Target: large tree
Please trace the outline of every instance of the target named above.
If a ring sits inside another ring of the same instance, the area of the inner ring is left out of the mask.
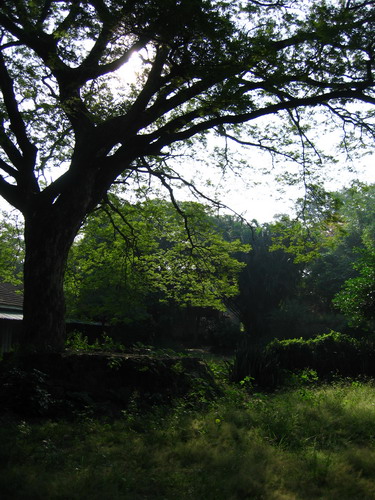
[[[0,194],[23,214],[25,222],[24,309],[24,348],[41,351],[62,349],[64,338],[64,313],[63,278],[68,252],[84,218],[101,201],[112,184],[121,177],[125,180],[142,172],[149,173],[168,187],[175,174],[165,161],[181,144],[214,129],[220,135],[263,147],[272,153],[278,150],[277,137],[271,143],[257,133],[253,125],[257,119],[279,114],[304,140],[302,162],[310,148],[302,111],[318,106],[332,117],[342,119],[345,127],[352,125],[360,128],[360,141],[366,132],[373,134],[371,114],[353,102],[374,104],[374,52],[375,2],[362,0],[313,1],[297,0],[230,0],[2,0],[0,7],[0,149]],[[130,66],[131,57],[138,53],[142,64],[137,82],[117,92],[111,76],[118,68]],[[238,136],[239,124],[250,124],[246,139]],[[279,137],[285,144],[286,124]]]

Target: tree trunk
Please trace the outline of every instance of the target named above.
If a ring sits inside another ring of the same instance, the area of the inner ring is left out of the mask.
[[[42,209],[34,210],[31,215],[25,214],[25,244],[24,285],[24,309],[23,332],[21,337],[20,348],[21,352],[59,352],[63,350],[65,339],[65,304],[63,286],[63,281],[69,250],[83,218],[78,214],[67,214],[52,205]]]

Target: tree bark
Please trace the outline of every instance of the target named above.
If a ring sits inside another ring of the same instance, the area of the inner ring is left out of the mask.
[[[85,168],[82,167],[81,172],[67,175],[59,186],[60,192],[56,198],[47,197],[45,191],[35,194],[32,201],[26,204],[23,213],[25,221],[24,307],[23,332],[21,336],[20,351],[26,353],[60,352],[64,349],[66,333],[65,315],[64,278],[69,251],[84,219],[103,198],[116,175],[104,169],[104,162],[95,163],[90,157],[90,145],[88,151],[81,147],[81,161]]]
[[[64,349],[65,337],[65,304],[63,282],[69,250],[78,231],[84,215],[76,213],[74,217],[70,214],[64,214],[62,210],[54,206],[49,206],[34,210],[29,214],[25,214],[25,242],[26,254],[24,266],[24,307],[23,332],[21,337],[20,352],[59,352]]]

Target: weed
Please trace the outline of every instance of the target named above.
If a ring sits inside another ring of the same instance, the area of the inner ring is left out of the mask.
[[[77,331],[73,331],[68,337],[66,341],[66,347],[69,349],[76,351],[85,351],[89,350],[93,348],[93,345],[90,345],[88,341],[88,337],[83,335],[81,332]]]
[[[113,370],[119,370],[121,366],[123,363],[123,359],[121,358],[115,357],[111,357],[108,361],[108,367]]]
[[[243,387],[243,388],[249,391],[250,391],[253,389],[254,377],[248,376],[247,376],[238,383]]]
[[[81,351],[87,352],[94,351],[121,352],[124,352],[126,349],[124,345],[113,340],[111,337],[104,333],[101,339],[102,340],[96,339],[94,343],[90,344],[87,336],[84,336],[81,332],[77,331],[73,331],[68,337],[66,341],[66,346],[68,349],[80,352]]]

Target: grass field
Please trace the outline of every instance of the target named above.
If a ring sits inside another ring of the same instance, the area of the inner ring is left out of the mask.
[[[198,394],[193,394],[170,407],[162,406],[146,412],[140,410],[135,397],[132,406],[115,420],[98,419],[87,410],[70,420],[41,420],[27,421],[8,416],[2,420],[0,431],[0,496],[1,500],[34,499],[52,500],[97,499],[168,499],[179,500],[280,499],[374,500],[375,493],[375,389],[372,383],[347,382],[311,387],[299,386],[271,395],[247,393],[245,387],[227,384],[224,397],[214,401],[207,401]]]

